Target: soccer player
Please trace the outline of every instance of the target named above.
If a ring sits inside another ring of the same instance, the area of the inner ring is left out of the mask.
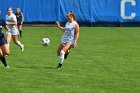
[[[5,19],[0,18],[0,59],[4,65],[6,69],[7,68],[8,70],[9,66],[6,61],[5,55],[9,55],[10,54],[10,50],[8,46],[7,41],[3,33],[2,34],[2,30],[3,26],[8,32],[9,30],[9,28],[7,26],[5,21],[3,20]],[[0,13],[0,15],[1,15],[1,14]]]
[[[57,69],[61,69],[64,59],[65,54],[73,47],[74,49],[77,45],[77,42],[79,35],[80,30],[79,32],[79,26],[77,22],[76,23],[76,18],[73,12],[71,10],[69,13],[68,11],[67,18],[68,22],[66,23],[65,28],[60,26],[59,22],[56,22],[57,25],[64,33],[61,39],[61,43],[58,48],[57,53],[59,57],[59,63]]]
[[[24,16],[19,7],[18,9],[17,7],[16,12],[15,14],[17,19],[17,24],[20,36],[21,38],[22,36],[22,25],[24,20]]]
[[[6,23],[8,27],[10,30],[11,31],[6,31],[6,38],[9,46],[11,40],[11,36],[15,44],[19,46],[21,49],[21,51],[24,51],[24,45],[18,40],[18,36],[19,32],[17,26],[17,21],[16,17],[13,13],[13,11],[11,7],[10,6],[7,10],[8,14],[6,16]]]

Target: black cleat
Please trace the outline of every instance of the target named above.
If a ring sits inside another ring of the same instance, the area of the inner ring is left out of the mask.
[[[59,63],[57,69],[61,69],[62,68],[62,64]]]
[[[65,53],[64,58],[64,59],[68,59],[67,58],[70,52],[70,50],[69,50]]]

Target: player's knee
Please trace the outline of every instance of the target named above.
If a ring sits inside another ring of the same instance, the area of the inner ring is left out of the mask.
[[[65,53],[62,49],[60,52],[60,57],[63,58],[64,58]]]
[[[10,55],[10,50],[9,50],[5,52],[5,55]]]
[[[3,57],[3,53],[1,51],[0,53],[0,57]]]
[[[17,44],[17,41],[14,41],[14,44]]]
[[[18,40],[14,39],[13,38],[14,44],[17,44],[18,42]]]

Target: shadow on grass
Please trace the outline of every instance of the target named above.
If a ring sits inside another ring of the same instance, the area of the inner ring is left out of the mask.
[[[19,66],[16,68],[25,68],[38,69],[56,69],[56,67],[45,67],[37,66],[39,67],[35,66],[26,66],[28,67],[23,66]]]

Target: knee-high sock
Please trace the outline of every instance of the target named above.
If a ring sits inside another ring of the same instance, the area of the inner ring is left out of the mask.
[[[5,57],[0,57],[0,59],[6,68],[7,64]]]
[[[59,63],[62,64],[63,64],[65,52],[63,51],[60,52]]]
[[[17,41],[15,44],[21,47],[22,45],[20,41]]]

